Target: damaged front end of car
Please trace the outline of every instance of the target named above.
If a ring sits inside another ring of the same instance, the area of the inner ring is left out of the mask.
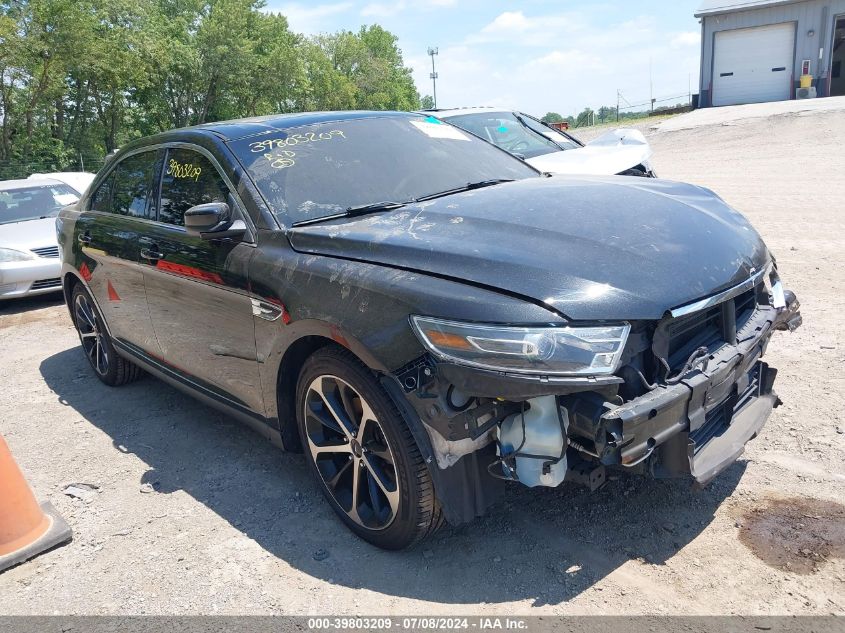
[[[668,310],[661,320],[518,327],[454,322],[417,316],[411,318],[414,330],[427,352],[423,357],[395,372],[385,385],[425,432],[430,465],[447,518],[453,524],[467,521],[483,513],[498,497],[501,479],[528,485],[554,487],[568,480],[595,490],[606,481],[608,468],[661,478],[689,477],[695,486],[704,486],[739,457],[746,443],[757,435],[774,407],[781,403],[773,389],[776,371],[761,360],[775,330],[794,330],[802,324],[798,299],[782,288],[774,262],[739,284],[695,302]]]

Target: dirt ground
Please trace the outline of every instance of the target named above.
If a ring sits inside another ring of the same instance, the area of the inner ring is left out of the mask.
[[[52,501],[74,529],[74,542],[0,575],[0,613],[5,614],[628,614],[845,614],[845,433],[845,319],[845,236],[845,110],[754,118],[669,132],[649,131],[659,175],[709,186],[750,217],[777,256],[782,277],[801,299],[805,325],[796,333],[775,336],[767,358],[780,372],[776,387],[784,402],[742,458],[703,492],[692,493],[683,482],[655,482],[620,475],[594,495],[569,485],[545,491],[512,486],[503,502],[481,521],[444,531],[413,551],[387,554],[358,541],[335,519],[297,455],[282,454],[247,429],[149,377],[119,390],[101,386],[87,366],[63,304],[53,298],[0,304],[0,429],[40,499]],[[66,496],[62,491],[71,482],[98,486],[87,501]]]

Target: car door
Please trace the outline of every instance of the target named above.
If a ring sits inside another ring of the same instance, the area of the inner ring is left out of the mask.
[[[86,282],[105,319],[112,337],[119,342],[157,355],[159,350],[146,302],[143,273],[140,267],[138,243],[151,223],[152,205],[152,189],[158,178],[164,152],[154,149],[130,154],[114,166],[108,175],[96,188],[76,223],[75,232],[76,247],[81,251],[80,274]]]
[[[212,397],[221,398],[228,403],[264,415],[264,407],[260,386],[248,276],[248,264],[255,251],[250,236],[243,240],[207,240],[188,234],[184,227],[184,212],[192,206],[210,202],[228,202],[235,217],[243,219],[244,213],[217,166],[208,155],[197,149],[180,146],[167,149],[160,180],[156,224],[142,239],[140,255],[143,263],[147,299],[162,358],[171,368]]]

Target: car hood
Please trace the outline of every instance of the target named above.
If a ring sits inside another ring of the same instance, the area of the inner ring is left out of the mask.
[[[18,250],[29,250],[33,248],[38,248],[57,245],[56,226],[56,220],[53,216],[48,218],[28,220],[19,222],[0,224],[0,247],[6,247]]]
[[[615,175],[648,161],[652,154],[651,146],[639,130],[619,128],[606,133],[581,148],[554,152],[527,159],[529,164],[542,171],[556,174],[575,175]]]
[[[291,244],[298,251],[395,266],[493,288],[546,305],[574,320],[658,319],[671,309],[740,283],[769,263],[769,254],[763,242],[744,217],[707,189],[670,181],[624,177],[587,178],[555,177],[526,179],[408,206],[393,212],[294,228],[290,233]]]

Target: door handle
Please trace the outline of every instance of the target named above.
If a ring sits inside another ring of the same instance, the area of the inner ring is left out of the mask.
[[[92,238],[89,232],[88,231],[78,236],[78,243],[85,245],[90,245],[92,242]]]
[[[153,244],[146,248],[142,248],[140,251],[140,255],[143,259],[150,260],[160,260],[165,257],[164,253],[159,252],[157,245]]]

